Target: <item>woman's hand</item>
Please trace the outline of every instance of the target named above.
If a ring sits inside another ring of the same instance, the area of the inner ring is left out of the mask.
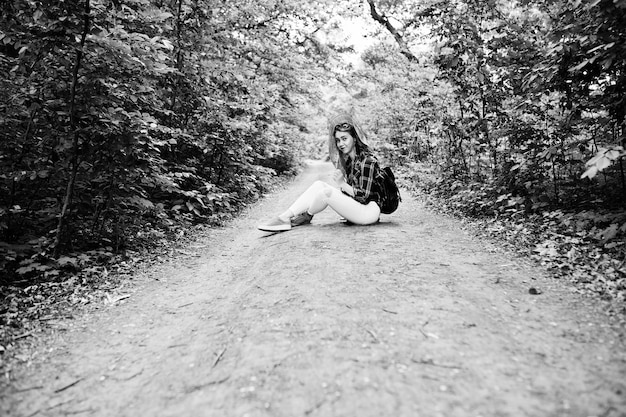
[[[344,183],[345,183],[345,179],[341,170],[338,169],[334,171],[332,177],[335,182],[340,186]]]
[[[354,197],[355,194],[354,189],[352,186],[344,182],[340,185],[340,189],[349,195],[353,197]]]

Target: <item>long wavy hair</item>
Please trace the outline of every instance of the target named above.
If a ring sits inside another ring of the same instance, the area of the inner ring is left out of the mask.
[[[371,153],[365,134],[360,125],[353,116],[347,113],[342,113],[329,118],[329,140],[328,144],[329,148],[329,156],[331,161],[337,169],[339,169],[347,176],[346,162],[344,157],[337,147],[335,137],[335,133],[339,131],[344,132],[348,132],[355,140],[355,145],[357,156]]]

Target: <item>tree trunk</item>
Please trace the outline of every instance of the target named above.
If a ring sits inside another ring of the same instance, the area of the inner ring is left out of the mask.
[[[553,155],[552,160],[552,167],[553,183],[555,198],[558,205],[559,199],[560,201],[559,194],[559,190],[558,183],[557,174],[556,170],[555,155]]]
[[[86,37],[89,31],[90,23],[90,0],[85,0],[84,23],[80,44],[76,54],[76,61],[73,70],[73,75],[70,96],[70,110],[69,108],[71,133],[73,134],[72,141],[72,155],[70,161],[70,166],[71,170],[61,211],[58,222],[54,247],[54,256],[59,257],[65,238],[65,232],[67,228],[67,219],[74,191],[76,179],[80,163],[79,158],[79,134],[76,119],[76,92],[78,81],[78,75],[81,65]]]
[[[182,28],[182,6],[183,0],[178,0],[176,7],[176,52],[175,56],[176,64],[176,68],[182,73],[182,42],[181,38]],[[172,96],[170,110],[174,110],[177,103],[178,96],[180,87],[180,81],[179,76],[176,76],[174,83],[173,81]],[[174,114],[172,115],[169,121],[173,121]]]
[[[400,48],[400,53],[404,55],[409,61],[417,61],[417,59],[409,49],[409,48],[401,34],[398,31],[389,21],[387,17],[383,13],[382,15],[376,10],[376,6],[373,0],[368,0],[370,8],[370,13],[373,19],[385,27],[392,35]]]
[[[626,208],[626,175],[624,175],[624,157],[619,158],[619,169],[620,175],[622,182],[622,203]]]

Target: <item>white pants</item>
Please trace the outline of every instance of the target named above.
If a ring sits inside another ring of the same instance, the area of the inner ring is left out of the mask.
[[[374,201],[367,204],[362,204],[328,184],[321,181],[316,181],[288,208],[295,216],[306,211],[313,215],[322,211],[329,206],[341,216],[353,223],[361,225],[366,225],[375,223],[379,220],[380,214],[380,208]]]

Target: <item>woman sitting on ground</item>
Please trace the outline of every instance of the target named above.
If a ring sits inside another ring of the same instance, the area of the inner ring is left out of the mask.
[[[330,130],[329,149],[330,158],[337,169],[332,175],[336,185],[317,180],[284,212],[277,217],[266,223],[258,226],[259,230],[274,232],[290,230],[292,227],[310,223],[314,215],[330,207],[349,222],[360,225],[367,225],[377,223],[381,214],[380,207],[381,203],[376,178],[379,172],[378,163],[368,147],[364,133],[351,116],[343,114],[332,118],[329,125]]]

